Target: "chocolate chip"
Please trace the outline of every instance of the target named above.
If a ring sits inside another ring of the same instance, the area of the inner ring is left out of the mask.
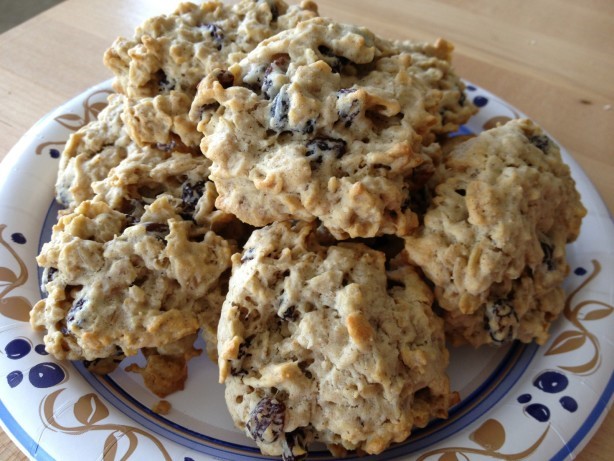
[[[519,321],[518,317],[510,302],[505,300],[498,300],[494,302],[487,304],[484,313],[484,323],[486,331],[488,331],[492,339],[496,343],[502,343],[514,339],[516,331],[518,327]]]
[[[543,151],[541,152],[547,153],[547,150],[550,144],[550,141],[548,137],[544,135],[536,135],[528,138],[531,143],[532,144],[541,150]]]
[[[232,86],[234,82],[234,75],[230,72],[226,70],[221,70],[217,72],[216,77],[218,81],[222,86],[225,90],[226,89]]]
[[[283,431],[285,419],[285,412],[286,408],[284,403],[274,398],[265,397],[259,401],[250,413],[246,426],[248,432],[254,440],[269,443],[275,442],[279,437]]]
[[[209,34],[216,44],[218,51],[222,49],[224,38],[224,33],[222,28],[216,24],[206,23],[201,26],[205,31],[209,33]]]
[[[466,195],[466,190],[464,189],[456,189],[455,192],[459,195],[463,197],[467,196]]]

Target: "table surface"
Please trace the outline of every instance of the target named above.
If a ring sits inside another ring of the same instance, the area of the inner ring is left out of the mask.
[[[541,125],[566,147],[584,169],[601,194],[610,211],[614,211],[614,55],[614,2],[607,0],[517,0],[513,2],[498,0],[393,0],[375,2],[364,0],[319,0],[320,14],[342,21],[364,25],[387,37],[432,40],[442,36],[456,45],[455,67],[460,75],[500,96],[527,114]],[[29,128],[49,111],[93,85],[112,76],[102,63],[102,54],[117,35],[130,36],[135,27],[147,17],[172,11],[174,2],[169,0],[68,0],[0,36],[0,160]],[[614,412],[610,412],[600,429],[576,459],[582,461],[611,459],[614,448],[614,421]],[[0,429],[0,459],[27,459]]]

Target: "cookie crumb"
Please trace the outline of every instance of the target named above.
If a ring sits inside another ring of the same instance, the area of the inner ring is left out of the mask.
[[[160,400],[153,405],[152,410],[154,412],[161,415],[167,415],[169,414],[172,407],[170,403],[166,400]]]

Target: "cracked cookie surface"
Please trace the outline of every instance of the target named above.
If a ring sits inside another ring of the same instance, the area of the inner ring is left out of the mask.
[[[198,5],[188,2],[180,4],[173,14],[158,16],[148,19],[136,29],[133,39],[119,37],[105,53],[104,62],[116,75],[115,85],[118,91],[136,99],[170,93],[174,90],[192,97],[195,93],[198,82],[211,71],[218,67],[225,68],[239,60],[263,40],[281,31],[292,27],[300,21],[317,16],[317,8],[313,2],[306,1],[297,6],[289,6],[281,0],[244,0],[235,5],[217,1],[209,1]]]
[[[335,23],[328,19],[314,18],[266,40],[229,70],[217,69],[201,82],[192,106],[191,117],[199,122],[198,129],[205,134],[201,145],[203,153],[213,161],[211,178],[219,191],[218,207],[255,226],[288,219],[319,220],[338,238],[369,237],[385,234],[405,235],[418,224],[416,216],[408,206],[413,190],[422,186],[433,171],[432,158],[438,156],[439,148],[435,136],[456,128],[474,112],[471,104],[465,101],[461,84],[456,86],[449,65],[449,50],[444,41],[432,46],[382,40],[364,28]],[[445,115],[455,98],[460,112],[456,121]]]
[[[220,378],[226,385],[226,400],[235,424],[253,438],[265,454],[293,459],[306,453],[309,443],[315,439],[326,444],[338,456],[346,450],[360,449],[368,453],[380,453],[391,443],[403,441],[414,427],[424,427],[432,417],[445,417],[451,398],[445,370],[449,358],[444,342],[442,321],[431,311],[432,293],[413,268],[399,256],[386,268],[386,255],[359,243],[320,244],[313,223],[277,223],[253,232],[242,253],[233,255],[233,271],[218,330]]]
[[[550,324],[563,309],[564,293],[561,285],[568,272],[565,245],[578,237],[582,219],[586,212],[581,202],[568,166],[563,163],[558,146],[529,120],[514,120],[454,146],[444,159],[433,179],[434,188],[432,202],[424,217],[424,225],[406,239],[406,248],[413,261],[420,266],[434,284],[437,301],[444,310],[447,331],[455,342],[468,342],[476,346],[519,339],[524,342],[537,341],[540,345],[546,341]]]
[[[44,245],[36,261],[44,269],[43,284],[48,297],[36,304],[31,313],[31,323],[34,328],[46,330],[44,340],[47,351],[59,358],[93,360],[117,355],[119,350],[125,355],[133,355],[138,349],[162,347],[197,332],[202,325],[209,325],[209,330],[216,328],[224,295],[220,280],[229,266],[232,249],[228,242],[214,233],[183,219],[178,213],[177,198],[162,194],[146,208],[136,224],[128,215],[112,209],[102,201],[84,201],[71,213],[65,214],[54,227],[51,241]]]

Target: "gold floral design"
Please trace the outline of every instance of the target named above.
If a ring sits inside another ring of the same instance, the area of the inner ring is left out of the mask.
[[[82,104],[83,110],[83,116],[71,113],[62,114],[54,118],[56,122],[73,132],[86,125],[97,118],[98,114],[107,106],[107,102],[95,102],[96,99],[103,95],[108,95],[114,93],[109,90],[99,90],[89,94]],[[51,141],[39,144],[35,151],[37,155],[41,155],[46,148],[54,148],[63,149],[67,139],[57,141]]]
[[[5,247],[18,264],[19,268],[19,274],[17,274],[7,267],[0,267],[0,313],[6,317],[16,320],[25,322],[29,321],[29,312],[31,308],[30,302],[25,298],[21,296],[13,296],[7,297],[8,294],[16,288],[23,285],[28,280],[28,273],[27,268],[23,261],[16,252],[3,238],[2,234],[7,225],[0,224],[0,246]]]
[[[574,297],[601,273],[601,266],[598,261],[592,260],[593,270],[586,280],[570,293],[565,302],[564,315],[577,329],[565,330],[556,337],[545,355],[558,355],[574,351],[585,345],[587,341],[591,344],[593,353],[590,359],[579,365],[570,366],[566,365],[557,365],[562,369],[576,374],[587,375],[595,373],[601,364],[601,350],[598,338],[584,326],[583,322],[599,320],[607,317],[614,311],[614,307],[604,302],[596,300],[585,300],[573,305]],[[589,306],[600,306],[594,309],[589,309]]]
[[[440,455],[436,461],[457,461],[461,460],[470,461],[470,454],[490,457],[496,459],[511,461],[525,458],[534,452],[544,440],[549,430],[550,426],[548,425],[545,430],[537,440],[529,447],[522,451],[514,453],[503,453],[498,451],[504,445],[506,436],[504,428],[500,422],[494,419],[488,419],[477,429],[470,435],[470,439],[482,448],[456,447],[451,447],[441,448],[427,452],[420,456],[417,461],[424,461],[432,457]]]
[[[47,428],[70,435],[79,435],[92,431],[104,431],[109,432],[103,447],[102,460],[108,461],[136,459],[144,459],[136,454],[139,447],[139,442],[141,437],[148,439],[158,448],[160,457],[154,459],[162,459],[166,461],[171,461],[171,457],[163,445],[156,437],[144,430],[131,426],[101,422],[109,416],[109,410],[95,393],[90,393],[82,396],[75,402],[72,409],[74,417],[81,424],[74,426],[69,426],[58,422],[58,416],[65,414],[65,406],[61,405],[56,410],[56,402],[59,396],[65,389],[60,389],[44,397],[39,408],[41,419]],[[128,445],[118,443],[124,438]],[[119,452],[122,448],[124,453]],[[151,458],[149,452],[147,457]]]

